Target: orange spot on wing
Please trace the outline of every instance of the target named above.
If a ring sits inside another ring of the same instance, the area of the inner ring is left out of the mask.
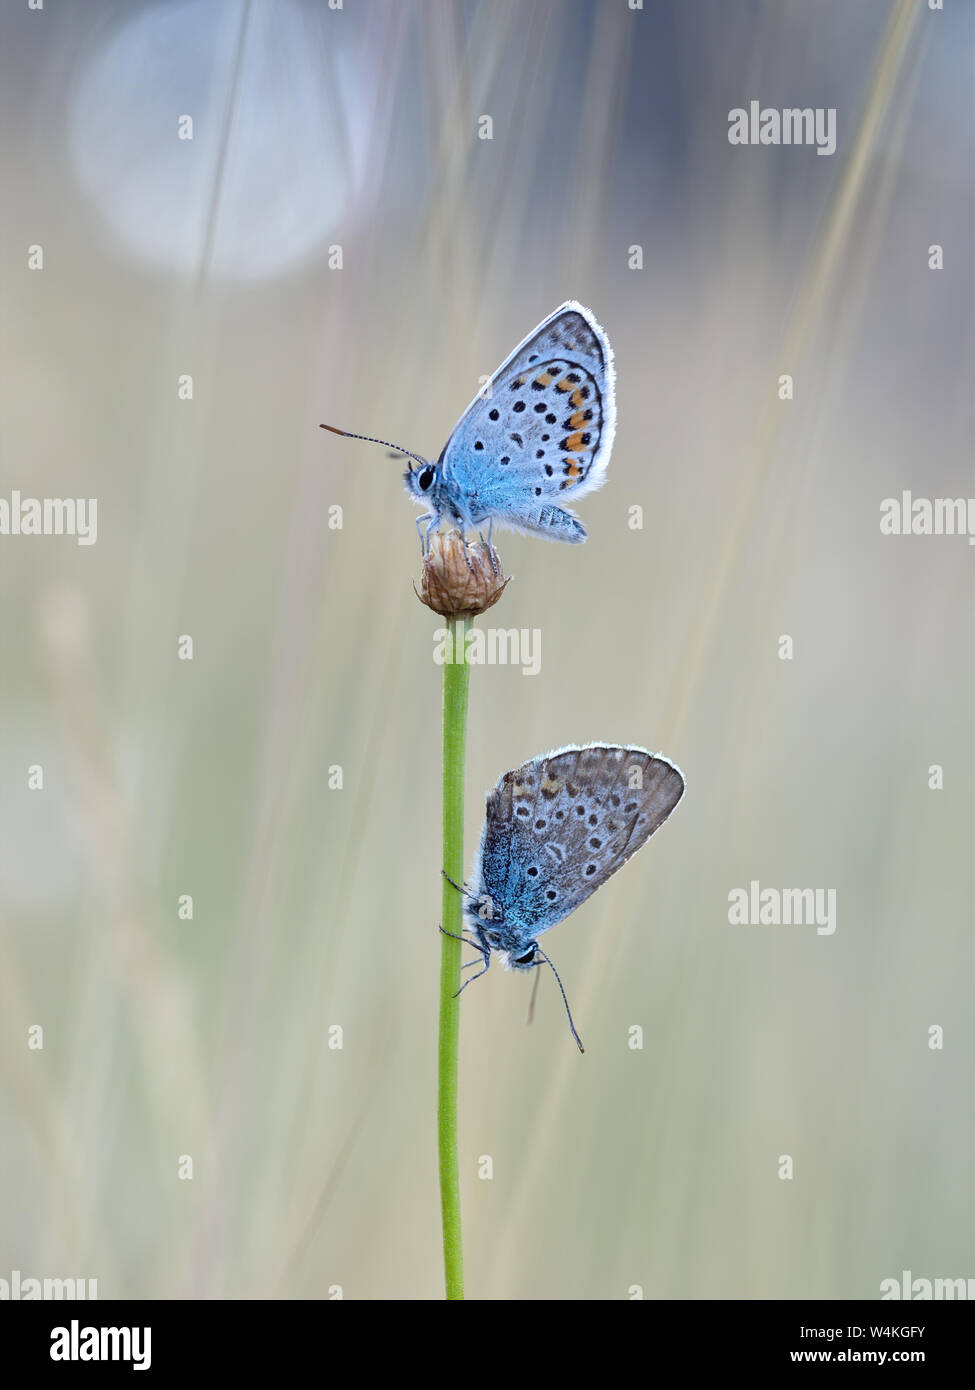
[[[570,483],[576,481],[580,476],[582,472],[581,466],[574,460],[568,460],[564,461],[569,465],[565,472]]]
[[[577,430],[581,429],[586,422],[585,417],[585,412],[581,410],[576,410],[570,417],[568,423],[570,428]]]
[[[582,431],[577,431],[569,436],[565,444],[565,448],[570,452],[581,452],[587,447],[583,444]]]
[[[541,373],[536,379],[535,384],[543,387],[547,387],[553,379],[551,373]]]
[[[573,383],[566,377],[557,383],[556,389],[564,393],[569,391],[572,389]]]
[[[574,407],[578,407],[582,406],[584,398],[582,394],[581,388],[577,388],[572,394],[570,398],[571,403]]]

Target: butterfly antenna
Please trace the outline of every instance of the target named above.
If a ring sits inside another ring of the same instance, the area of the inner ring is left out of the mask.
[[[533,1021],[535,1005],[540,976],[536,971],[531,993],[527,1018],[526,1022],[529,1026]]]
[[[564,1003],[571,1032],[581,1053],[584,1053],[584,1049],[573,1022],[566,994],[560,978],[556,969],[549,957],[536,946],[537,954],[550,966],[557,981]]]
[[[427,466],[428,461],[408,450],[392,442],[343,430],[326,424],[321,424],[319,427],[342,437],[352,438],[376,443],[397,451],[398,455],[412,458],[423,467]]]

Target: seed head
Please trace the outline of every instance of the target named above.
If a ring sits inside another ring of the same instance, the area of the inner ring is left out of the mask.
[[[503,574],[499,555],[494,547],[481,540],[469,545],[458,529],[443,533],[435,530],[430,537],[429,549],[425,555],[420,589],[417,593],[420,600],[439,615],[449,618],[471,618],[483,613],[497,602],[509,581]]]

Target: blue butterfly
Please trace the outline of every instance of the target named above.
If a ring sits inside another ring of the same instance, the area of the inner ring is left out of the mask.
[[[681,770],[663,756],[638,747],[596,743],[582,747],[570,746],[542,755],[503,775],[487,797],[486,816],[473,877],[474,893],[464,892],[471,936],[461,938],[480,953],[482,968],[462,988],[488,971],[492,953],[497,953],[505,969],[530,970],[546,962],[557,978],[574,1040],[583,1051],[558,973],[536,939],[570,914],[644,845],[669,816],[683,796],[685,784]]]
[[[597,489],[604,482],[616,427],[615,376],[612,351],[606,335],[588,308],[568,300],[534,329],[497,370],[458,421],[436,463],[386,441],[322,425],[333,433],[384,444],[413,459],[404,476],[406,491],[428,510],[417,521],[418,529],[426,522],[425,544],[444,518],[463,532],[489,524],[489,539],[495,522],[509,529],[573,543],[585,541],[587,532],[573,512],[559,504]]]

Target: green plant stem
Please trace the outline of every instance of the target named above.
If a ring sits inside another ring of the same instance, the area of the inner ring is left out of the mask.
[[[456,995],[460,987],[462,942],[458,940],[463,924],[461,892],[443,879],[442,918],[444,929],[455,936],[442,935],[438,1053],[438,1148],[446,1295],[447,1300],[464,1299],[458,1144],[458,1057],[460,1002]],[[466,661],[466,620],[448,619],[453,659],[443,664],[443,743],[442,792],[443,870],[457,885],[464,882],[464,786],[469,667]]]

